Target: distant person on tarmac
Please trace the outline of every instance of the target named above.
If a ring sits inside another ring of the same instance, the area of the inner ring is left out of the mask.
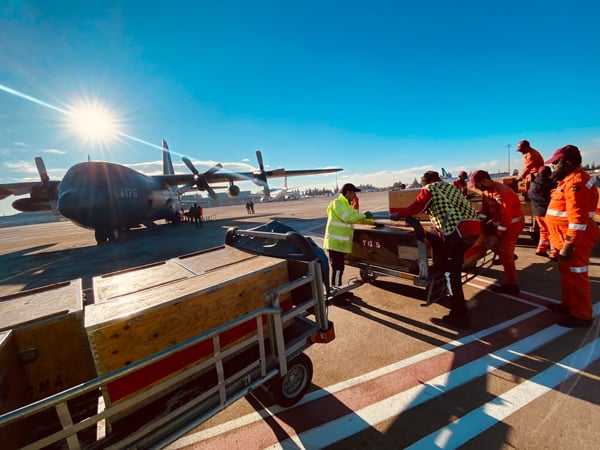
[[[499,286],[495,285],[491,287],[493,291],[517,296],[520,292],[519,281],[515,264],[515,249],[517,240],[524,225],[524,220],[521,209],[520,201],[515,191],[505,184],[492,180],[488,172],[480,169],[471,173],[469,188],[476,188],[482,192],[482,207],[479,214],[482,225],[482,233],[491,232],[498,236],[498,243],[495,250],[504,269],[504,284]]]
[[[517,178],[517,182],[524,180],[531,181],[528,177],[533,178],[538,174],[540,168],[544,166],[544,160],[540,152],[530,146],[529,141],[523,140],[518,143],[516,151],[522,153],[524,167],[520,174]]]
[[[343,184],[339,197],[329,203],[327,210],[327,222],[324,240],[324,248],[328,250],[329,257],[332,269],[331,287],[342,288],[342,278],[344,270],[344,254],[352,254],[352,247],[354,231],[354,224],[359,223],[370,224],[374,224],[373,216],[371,212],[360,213],[354,209],[351,203],[356,194],[361,190],[351,183]]]
[[[200,223],[200,215],[201,217],[200,211],[201,207],[198,206],[197,203],[193,203],[195,204],[190,209],[190,213],[192,221],[195,225],[197,229],[201,224]]]
[[[552,192],[545,219],[549,232],[551,246],[559,251],[558,269],[561,275],[561,304],[550,304],[549,309],[563,316],[557,321],[558,325],[572,328],[592,326],[593,314],[589,269],[590,257],[593,249],[600,239],[600,230],[594,219],[598,201],[598,190],[592,178],[581,166],[582,159],[578,146],[568,145],[557,150],[546,163],[555,167],[551,178],[559,183]]]
[[[452,185],[442,181],[438,173],[434,171],[428,171],[423,174],[421,181],[423,187],[412,204],[406,207],[392,209],[392,219],[411,216],[425,211],[430,215],[433,231],[426,234],[433,251],[433,268],[443,274],[447,284],[447,290],[450,296],[450,313],[442,317],[442,321],[450,325],[460,328],[467,328],[470,323],[462,285],[462,273],[465,251],[474,244],[480,232],[479,216],[465,196]]]
[[[468,176],[466,172],[464,171],[460,171],[456,180],[452,183],[461,193],[464,197],[468,197],[468,184],[466,180],[467,180]]]
[[[551,191],[556,187],[556,182],[550,178],[551,170],[550,166],[544,166],[538,170],[538,175],[531,183],[528,193],[528,197],[531,203],[532,213],[538,225],[540,236],[536,251],[536,255],[550,258],[556,261],[557,257],[556,251],[551,248],[550,244],[548,228],[545,221],[545,217],[551,195]]]

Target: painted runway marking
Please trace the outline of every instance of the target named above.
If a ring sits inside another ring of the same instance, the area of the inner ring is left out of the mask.
[[[408,448],[413,449],[428,449],[435,448],[454,449],[467,442],[541,396],[600,358],[600,337],[593,341],[537,375],[464,416],[441,429],[418,441]]]
[[[555,325],[542,331],[513,345],[505,348],[446,373],[429,381],[422,386],[415,387],[336,420],[315,428],[269,447],[269,449],[318,448],[332,444],[401,414],[406,411],[444,394],[463,385],[468,382],[519,358],[522,354],[530,352],[542,346],[566,333],[568,329]],[[419,448],[433,448],[432,443]]]
[[[268,448],[317,448],[337,442],[383,421],[394,417],[407,409],[439,396],[495,369],[565,334],[569,329],[555,325],[546,325],[537,333],[471,361],[466,361],[464,365],[382,399],[354,408],[353,402],[364,396],[360,390],[352,394],[355,389],[377,378],[377,385],[395,385],[396,380],[404,377],[394,373],[391,384],[388,379],[390,373],[423,361],[438,357],[443,353],[482,339],[504,329],[512,328],[521,320],[536,319],[536,315],[545,312],[539,308],[520,317],[462,339],[431,350],[370,373],[309,394],[295,407],[286,414],[281,408],[273,408],[269,411],[264,410],[198,433],[187,435],[168,448],[172,449],[202,443],[203,448],[218,448],[227,443],[219,439],[219,435],[236,430],[235,439],[241,439],[252,447],[251,442],[257,440]],[[321,398],[318,409],[335,409],[335,406],[326,407],[328,399],[322,396],[329,396],[334,405],[343,407],[354,412],[338,415],[332,420],[325,420],[310,428],[302,430],[301,418],[290,421],[290,417],[303,417],[302,407]],[[267,422],[274,422],[289,438],[277,443],[264,441],[276,438]],[[600,303],[594,307],[596,316],[600,310]],[[255,421],[264,421],[255,425],[258,429],[250,428]]]

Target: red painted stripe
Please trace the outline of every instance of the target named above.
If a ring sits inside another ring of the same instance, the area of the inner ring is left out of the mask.
[[[264,448],[320,425],[337,419],[423,383],[527,337],[551,325],[555,320],[554,314],[543,312],[508,328],[501,330],[479,341],[475,341],[368,381],[297,407],[288,409],[272,417],[239,428],[193,445],[186,448],[216,449],[231,448],[243,442],[245,448]]]

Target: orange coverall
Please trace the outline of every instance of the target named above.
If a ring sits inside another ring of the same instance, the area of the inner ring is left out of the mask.
[[[553,248],[560,250],[567,241],[574,245],[573,256],[570,261],[559,260],[558,266],[561,276],[562,304],[568,308],[571,316],[582,319],[592,319],[593,315],[592,309],[591,286],[588,273],[589,261],[593,248],[600,238],[600,230],[593,217],[596,210],[598,199],[598,190],[590,176],[580,167],[564,178],[552,192],[551,198],[545,218],[550,234],[550,242]]]
[[[518,196],[509,186],[495,181],[493,186],[490,190],[482,192],[482,208],[480,212],[480,219],[487,222],[491,220],[495,226],[499,238],[498,245],[496,250],[501,263],[504,269],[505,284],[518,285],[519,283],[514,258],[514,254],[517,240],[524,225],[524,221]]]
[[[544,159],[540,153],[536,149],[531,148],[528,153],[523,153],[523,160],[524,166],[523,170],[521,174],[521,178],[526,179],[529,174],[537,174],[539,168],[545,166]]]

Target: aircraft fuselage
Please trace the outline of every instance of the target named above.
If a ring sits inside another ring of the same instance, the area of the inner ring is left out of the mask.
[[[107,162],[85,162],[71,166],[58,186],[57,206],[61,214],[79,225],[97,230],[110,231],[133,227],[159,219],[174,220],[181,205],[179,195],[176,188],[169,186],[158,180],[121,165]]]

